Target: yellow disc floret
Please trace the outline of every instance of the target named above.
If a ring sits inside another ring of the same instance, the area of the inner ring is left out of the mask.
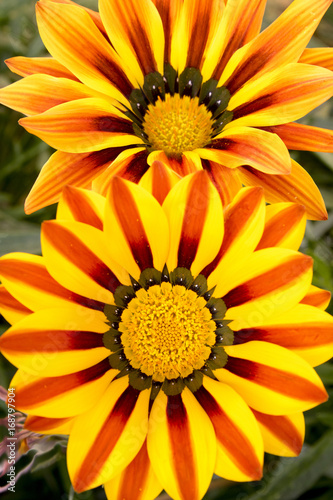
[[[173,286],[169,283],[163,283],[159,285],[155,285],[146,290],[141,288],[136,294],[136,298],[132,299],[127,308],[122,315],[122,320],[119,325],[124,352],[132,367],[139,369],[154,380],[162,382],[165,378],[172,379],[179,377],[186,377],[196,369],[200,369],[209,357],[216,338],[215,333],[216,325],[208,308],[205,300],[194,292],[179,285]]]
[[[183,152],[192,150],[206,146],[211,141],[212,125],[212,113],[203,105],[199,105],[199,97],[191,98],[187,96],[182,97],[178,94],[173,96],[166,94],[164,101],[159,98],[154,104],[149,105],[148,110],[145,115],[143,126],[144,132],[147,134],[149,142],[154,150],[161,150],[165,152],[167,156],[180,156]]]

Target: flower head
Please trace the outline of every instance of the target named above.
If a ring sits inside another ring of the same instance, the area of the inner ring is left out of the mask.
[[[258,480],[261,476],[264,450],[280,455],[295,456],[301,451],[304,433],[303,411],[326,401],[327,393],[313,367],[331,358],[333,342],[333,320],[324,310],[330,294],[311,286],[312,259],[297,251],[305,228],[305,209],[298,204],[280,203],[266,207],[262,189],[257,187],[243,188],[224,212],[219,194],[206,173],[202,171],[186,176],[172,188],[161,206],[149,192],[129,181],[116,177],[112,179],[107,199],[89,190],[67,187],[60,201],[56,220],[44,222],[42,230],[42,257],[20,253],[8,254],[0,259],[1,311],[13,325],[1,338],[0,347],[5,356],[19,368],[11,383],[16,388],[16,407],[29,414],[28,428],[36,432],[64,432],[69,434],[67,458],[70,476],[76,491],[82,491],[103,484],[109,498],[154,499],[163,488],[174,499],[202,499],[214,473],[236,481]]]
[[[28,115],[20,121],[23,126],[58,150],[44,166],[26,202],[28,213],[58,200],[64,185],[90,187],[105,195],[111,178],[116,174],[137,183],[155,161],[161,161],[180,176],[202,169],[206,169],[227,205],[243,184],[263,186],[267,201],[298,201],[306,206],[308,218],[326,218],[326,210],[319,191],[304,169],[290,158],[287,148],[332,151],[332,131],[292,123],[331,97],[333,88],[331,50],[305,48],[331,0],[295,0],[277,20],[260,34],[260,28],[266,0],[241,0],[237,2],[215,0],[100,0],[100,14],[81,7],[70,0],[40,0],[37,4],[37,18],[40,34],[52,58],[13,58],[7,61],[10,68],[26,78],[1,90],[0,98],[3,103]]]

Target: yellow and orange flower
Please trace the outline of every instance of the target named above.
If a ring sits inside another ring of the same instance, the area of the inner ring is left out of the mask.
[[[75,489],[80,492],[104,483],[109,500],[153,500],[163,488],[175,500],[199,500],[204,496],[214,473],[235,481],[259,480],[261,476],[264,450],[279,455],[295,456],[301,451],[304,434],[303,412],[326,400],[327,394],[313,367],[329,359],[333,351],[333,318],[324,311],[330,294],[311,286],[313,260],[297,251],[303,236],[306,219],[304,207],[291,203],[277,203],[267,207],[261,187],[242,188],[224,211],[218,192],[204,170],[186,176],[170,190],[162,205],[144,188],[119,177],[112,178],[107,199],[92,191],[70,187],[65,188],[58,207],[57,220],[44,222],[42,229],[42,257],[17,252],[0,258],[0,301],[2,314],[14,325],[0,338],[0,347],[5,356],[19,368],[10,385],[16,388],[16,408],[28,414],[27,428],[36,432],[69,434],[67,456],[69,473]]]
[[[26,77],[0,91],[1,102],[27,115],[19,123],[58,150],[44,166],[26,201],[25,210],[29,213],[58,200],[63,186],[91,187],[101,194],[105,194],[112,176],[116,174],[136,183],[156,160],[163,162],[181,176],[205,168],[215,184],[225,204],[229,203],[242,185],[261,185],[268,202],[297,201],[306,207],[308,218],[323,219],[327,215],[321,195],[306,171],[289,157],[288,149],[332,151],[332,131],[293,123],[328,99],[333,92],[332,49],[306,49],[307,44],[332,0],[294,0],[281,16],[260,34],[260,28],[266,0],[241,0],[237,1],[203,0],[99,0],[100,14],[79,6],[70,0],[40,0],[37,4],[37,18],[40,35],[52,58],[13,58],[6,61],[11,70]]]

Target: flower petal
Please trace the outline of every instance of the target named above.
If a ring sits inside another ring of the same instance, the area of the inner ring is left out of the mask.
[[[202,72],[208,78],[219,80],[224,69],[229,60],[235,51],[250,41],[259,33],[264,12],[267,0],[240,0],[237,2],[228,1],[214,38],[211,42],[208,48]],[[217,39],[220,43],[215,43]]]
[[[331,0],[317,0],[315,4],[310,0],[294,0],[288,8],[266,29],[249,43],[235,53],[227,65],[218,84],[225,84],[232,94],[249,80],[254,77],[257,78],[262,74],[270,71],[274,68],[293,62],[297,61],[311,38],[322,17],[327,9],[331,5]]]
[[[123,147],[116,148],[116,147],[85,153],[67,153],[60,151],[55,152],[46,163],[43,167],[25,202],[25,212],[29,214],[45,206],[58,202],[63,188],[67,185],[82,187],[91,187],[91,182],[123,151]]]
[[[99,4],[99,8],[103,23],[111,40],[113,46],[122,59],[130,67],[136,78],[139,85],[143,84],[143,76],[149,73],[157,71],[163,75],[164,38],[162,21],[154,4],[148,0],[127,0],[126,4],[120,0],[100,0]]]
[[[46,266],[51,276],[63,286],[69,290],[101,302],[114,304],[113,293],[121,283],[128,284],[129,280],[127,273],[111,258],[107,241],[102,231],[83,223],[71,221],[45,221],[42,226],[41,243]]]
[[[214,139],[209,147],[196,150],[202,158],[217,162],[230,168],[235,168],[244,165],[248,165],[258,170],[267,174],[288,174],[290,171],[290,159],[288,151],[282,140],[276,134],[272,134],[263,130],[244,126],[240,127],[227,129]]]
[[[299,60],[300,63],[311,64],[323,67],[328,69],[332,71],[333,69],[333,47],[322,47],[320,48],[306,48],[302,54]]]
[[[106,238],[109,242],[109,254],[125,268],[131,276],[138,280],[141,270],[154,267],[162,272],[164,266],[169,246],[169,233],[167,220],[157,200],[142,188],[131,182],[115,177],[111,182],[107,203],[105,218],[105,232]]]
[[[147,440],[149,456],[156,474],[166,492],[175,500],[200,500],[204,495],[210,483],[214,469],[216,458],[216,439],[212,423],[189,389],[185,388],[181,395],[167,397],[161,390],[153,404],[149,420],[148,440]]]
[[[330,302],[331,297],[331,293],[328,291],[311,285],[307,293],[301,301],[301,303],[314,306],[324,310],[327,308]]]
[[[252,410],[255,416],[259,425],[264,442],[265,451],[274,455],[291,457],[298,456],[302,448],[304,439],[305,429],[304,417],[302,413],[297,413],[290,415],[275,416],[262,413]]]
[[[111,180],[115,175],[131,181],[137,183],[147,170],[149,167],[147,160],[148,153],[145,148],[128,148],[120,153],[118,157],[94,180],[92,185],[93,189],[103,196],[107,196]]]
[[[253,185],[263,187],[266,200],[270,203],[280,202],[283,201],[297,203],[304,205],[306,209],[307,219],[322,220],[328,219],[324,201],[319,190],[309,174],[296,162],[292,159],[292,169],[290,174],[286,175],[271,176],[247,166],[239,168],[239,172],[242,180],[245,185]]]
[[[45,262],[43,257],[30,254],[20,253],[16,252],[5,255],[0,260],[0,275],[3,283],[11,294],[24,306],[34,311],[52,307],[68,307],[72,305],[79,305],[102,311],[104,307],[103,303],[78,295],[63,287],[50,275],[45,266]]]
[[[265,342],[253,341],[242,345],[226,346],[225,350],[229,356],[228,361],[224,368],[214,371],[215,376],[221,381],[233,387],[251,407],[258,411],[272,415],[290,414],[309,409],[327,400],[327,394],[319,377],[311,366],[299,356],[285,348]]]
[[[186,267],[195,276],[214,258],[222,242],[223,234],[223,211],[221,202],[218,192],[210,181],[206,171],[202,171],[187,176],[176,184],[166,197],[162,208],[166,212],[169,222],[171,239],[167,265],[170,271],[178,267]]]
[[[134,80],[130,73],[124,71],[121,60],[96,26],[88,13],[78,5],[60,5],[53,2],[42,3],[38,2],[36,6],[36,13],[39,32],[44,44],[51,55],[66,67],[70,69],[81,81],[90,87],[125,103],[127,102],[124,96],[129,96],[133,87]]]
[[[31,310],[23,305],[23,304],[13,297],[3,285],[0,285],[0,313],[5,319],[7,321],[11,324],[15,324],[16,323],[31,313]]]
[[[299,304],[285,313],[281,313],[277,316],[271,317],[263,320],[262,323],[254,327],[241,329],[235,332],[234,344],[242,344],[249,341],[264,341],[279,345],[293,351],[306,360],[312,366],[316,366],[329,360],[333,355],[333,319],[331,315],[313,306],[304,304]],[[234,324],[233,328],[238,328]]]
[[[159,161],[169,166],[174,172],[182,177],[191,173],[202,170],[202,167],[199,155],[195,154],[193,151],[189,152],[185,152],[180,158],[175,158],[167,157],[163,151],[154,151],[149,154],[148,160],[149,165],[152,165],[154,161]]]
[[[333,152],[333,130],[327,129],[296,123],[287,123],[270,127],[265,127],[265,130],[277,134],[285,143],[288,149],[297,150],[314,151],[329,152]]]
[[[109,500],[152,500],[156,498],[162,490],[162,488],[154,472],[148,456],[146,440],[140,450],[131,463],[118,475],[104,485],[106,495]]]
[[[67,78],[56,78],[42,73],[37,75],[31,75],[1,89],[0,90],[0,102],[5,105],[15,110],[27,115],[33,115],[41,113],[53,107],[66,102],[84,98],[99,96],[99,93],[80,83]]]
[[[44,417],[55,418],[60,418],[71,417],[86,412],[98,402],[109,385],[112,379],[118,372],[112,369],[107,359],[87,369],[74,373],[62,376],[44,378],[31,375],[22,370],[18,370],[11,382],[11,387],[15,387],[15,402],[17,409],[23,412]]]
[[[57,220],[72,220],[88,224],[98,229],[103,230],[103,222],[105,207],[105,198],[94,192],[69,186],[64,187],[57,209]]]
[[[290,203],[276,203],[266,207],[266,216],[264,232],[256,249],[257,250],[270,247],[278,247],[296,250],[299,248],[303,239],[306,225],[306,219],[305,208],[301,205]]]
[[[230,204],[242,186],[237,170],[226,167],[221,164],[206,160],[202,160],[202,166],[207,172],[211,180],[218,191],[220,195],[222,202],[223,208]]]
[[[19,123],[31,133],[37,136],[56,149],[72,153],[80,153],[91,152],[111,147],[116,147],[134,144],[140,144],[141,140],[133,134],[132,123],[123,116],[121,112],[111,105],[105,100],[97,98],[87,98],[64,103],[54,107],[41,114],[20,119]]]
[[[251,481],[258,480],[262,477],[263,455],[263,444],[258,425],[249,408],[242,398],[230,387],[204,376],[204,385],[195,392],[195,396],[211,420],[216,434],[217,444],[217,460],[215,468],[216,474],[230,480],[237,481]]]
[[[35,376],[54,377],[65,375],[89,368],[93,365],[102,361],[111,353],[104,347],[102,334],[108,331],[109,327],[106,323],[106,318],[102,312],[88,309],[73,305],[72,307],[62,308],[47,308],[27,316],[7,330],[1,337],[0,343],[3,354],[16,366]]]
[[[145,390],[140,392],[128,385],[128,377],[124,377],[112,383],[91,410],[79,416],[75,421],[68,441],[67,458],[69,474],[75,491],[80,492],[96,487],[108,481],[122,472],[134,458],[140,450],[145,440],[147,434],[149,391]]]
[[[164,37],[165,41],[164,54],[164,59],[165,63],[171,63],[175,67],[176,65],[171,53],[171,43],[175,36],[175,24],[179,17],[179,13],[181,8],[183,4],[183,0],[174,0],[171,2],[168,0],[152,0],[156,7],[158,11],[162,21],[163,25]],[[177,51],[180,47],[175,47],[176,43],[174,47]],[[176,59],[177,62],[177,56]]]
[[[233,280],[235,262],[239,265],[247,260],[254,250],[260,239],[264,228],[265,212],[265,202],[261,188],[255,188],[251,189],[245,188],[238,192],[233,201],[225,211],[224,239],[217,255],[201,272],[208,280],[209,288],[213,287],[220,281],[232,284]]]
[[[233,113],[232,127],[237,126],[256,126],[260,127],[276,125],[290,122],[299,119],[330,98],[333,94],[333,73],[326,69],[315,66],[297,63],[281,67],[246,84],[230,98],[228,107]]]
[[[33,432],[41,434],[50,434],[52,435],[57,434],[61,434],[65,435],[70,433],[73,421],[73,418],[69,417],[65,418],[49,418],[36,416],[32,415],[28,415],[25,421],[24,428]]]
[[[312,275],[312,259],[308,256],[291,250],[280,248],[269,248],[257,251],[238,267],[234,266],[233,279],[231,283],[218,283],[214,293],[218,296],[222,295],[228,309],[226,318],[240,321],[241,328],[246,328],[258,325],[266,318],[291,308],[297,304],[305,295],[311,283]],[[225,291],[229,290],[226,294],[221,293],[224,286]]]
[[[180,176],[178,175],[164,163],[160,161],[156,160],[148,170],[142,177],[138,184],[141,186],[153,195],[162,206],[165,198],[173,186],[180,180]]]
[[[6,64],[12,72],[22,76],[27,76],[37,74],[44,74],[59,78],[67,78],[76,81],[80,81],[75,75],[59,62],[55,59],[50,57],[29,57],[17,56],[5,60]]]

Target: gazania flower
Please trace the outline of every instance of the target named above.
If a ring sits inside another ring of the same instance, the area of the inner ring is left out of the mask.
[[[14,324],[1,338],[1,350],[19,368],[10,385],[16,388],[16,407],[29,414],[28,428],[37,432],[69,433],[67,457],[70,477],[78,492],[104,484],[108,499],[154,499],[163,488],[173,499],[194,500],[203,498],[214,473],[236,481],[258,480],[262,475],[263,451],[285,455],[297,455],[302,447],[304,428],[302,412],[326,400],[327,394],[313,367],[331,358],[333,342],[333,318],[323,311],[330,294],[311,286],[312,259],[296,251],[304,233],[305,216],[303,207],[287,202],[266,207],[261,187],[241,189],[223,214],[221,198],[204,171],[186,176],[171,189],[162,206],[147,190],[119,177],[112,178],[108,199],[91,191],[67,187],[59,204],[57,220],[45,222],[42,229],[42,257],[19,253],[0,258],[2,312]]]
[[[137,183],[153,162],[159,159],[180,176],[205,168],[218,188],[226,205],[243,185],[262,185],[267,201],[296,201],[306,206],[308,218],[326,219],[326,210],[321,195],[306,171],[289,157],[288,149],[332,151],[332,131],[293,123],[329,98],[333,92],[332,50],[305,48],[331,0],[295,0],[276,21],[260,34],[260,28],[266,0],[241,0],[237,1],[205,0],[99,0],[100,14],[83,8],[68,0],[40,0],[37,4],[37,18],[40,35],[52,58],[13,58],[7,61],[9,68],[26,78],[3,89],[0,94],[3,103],[28,115],[20,124],[58,150],[44,166],[26,202],[27,213],[57,201],[64,185],[90,187],[105,195],[111,178],[116,174]]]

